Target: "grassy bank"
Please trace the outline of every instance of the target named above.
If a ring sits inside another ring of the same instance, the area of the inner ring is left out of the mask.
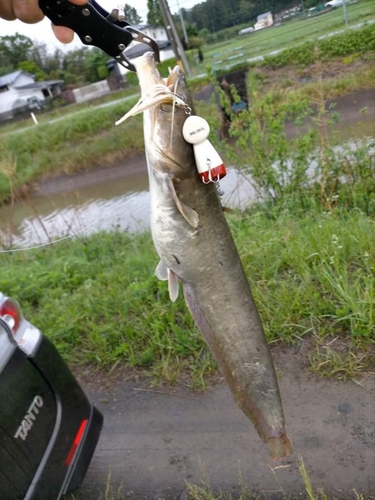
[[[174,305],[169,301],[166,283],[157,280],[153,273],[158,261],[149,233],[132,235],[114,232],[63,242],[41,250],[1,255],[2,271],[0,278],[0,290],[15,297],[22,303],[26,315],[50,337],[69,361],[75,364],[92,364],[110,369],[118,364],[142,368],[169,381],[176,381],[181,371],[188,373],[193,384],[202,384],[205,377],[215,369],[214,363],[181,298]],[[334,372],[335,376],[343,379],[353,377],[364,368],[375,367],[366,352],[373,347],[375,322],[374,306],[375,302],[375,236],[373,219],[358,212],[336,215],[323,212],[312,212],[298,217],[289,209],[275,217],[273,213],[260,208],[247,213],[229,216],[236,241],[270,342],[296,343],[305,338],[311,339],[318,350],[312,350],[312,367],[319,368],[325,355],[322,375],[331,375],[341,362],[341,369]],[[334,338],[338,341],[328,350],[324,346]],[[348,363],[354,355],[362,363]]]
[[[311,103],[315,103],[322,92],[326,100],[338,98],[354,92],[358,92],[368,89],[373,89],[375,84],[375,66],[356,59],[349,67],[337,61],[335,62],[322,64],[318,63],[307,66],[303,71],[299,71],[296,67],[291,66],[276,69],[262,68],[253,69],[250,73],[251,77],[259,79],[259,89],[263,92],[272,92],[277,93],[277,97],[282,100],[286,94],[291,93],[296,94],[302,98],[307,97]]]
[[[142,118],[139,116],[117,127],[113,124],[134,105],[137,99],[132,100],[93,110],[88,110],[72,116],[68,116],[59,122],[43,124],[37,127],[15,134],[6,135],[0,143],[0,202],[9,197],[11,189],[16,190],[23,185],[34,181],[42,176],[70,173],[98,166],[110,165],[140,153],[144,152],[143,141]]]
[[[66,115],[63,120],[51,123],[45,123],[16,134],[10,134],[0,137],[0,204],[9,199],[12,194],[15,198],[21,188],[34,182],[42,177],[55,176],[61,174],[68,174],[97,167],[103,167],[110,166],[140,154],[144,154],[144,145],[142,115],[137,115],[119,126],[115,126],[115,122],[125,114],[137,102],[138,98],[135,98],[101,108],[87,109],[76,114]],[[199,108],[204,115],[219,113],[214,105],[207,108],[203,105]]]

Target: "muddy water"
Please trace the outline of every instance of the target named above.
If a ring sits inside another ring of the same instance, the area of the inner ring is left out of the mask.
[[[145,167],[145,158],[132,160],[129,174],[129,164],[72,177],[66,179],[62,178],[42,184],[37,194],[12,206],[3,207],[0,211],[0,237],[3,245],[29,246],[43,244],[53,238],[62,238],[75,234],[88,234],[102,230],[118,229],[132,231],[138,231],[149,227],[149,200],[147,171]],[[252,200],[256,199],[256,195],[248,179],[234,168],[229,168],[227,177],[222,180],[223,202],[226,206],[243,208]]]
[[[62,177],[45,181],[38,186],[35,193],[30,199],[20,201],[14,205],[0,208],[0,245],[30,246],[43,244],[51,239],[67,237],[76,234],[89,234],[96,231],[117,228],[122,230],[137,231],[148,228],[149,209],[148,180],[144,156],[127,161],[122,165],[67,177]],[[365,91],[357,95],[352,94],[339,100],[335,109],[342,116],[334,127],[336,134],[344,143],[353,138],[375,137],[375,91]],[[223,204],[230,207],[244,208],[256,199],[256,194],[251,185],[250,180],[234,168],[229,168],[227,177],[221,181],[221,187],[224,192]],[[292,127],[289,131],[292,135],[301,131]]]

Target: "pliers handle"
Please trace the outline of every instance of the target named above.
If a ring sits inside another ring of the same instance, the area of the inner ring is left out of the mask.
[[[68,27],[74,31],[85,45],[92,45],[101,49],[123,66],[129,70],[136,71],[134,66],[126,57],[123,52],[130,44],[133,40],[148,44],[154,53],[155,58],[159,63],[159,48],[156,41],[134,28],[127,21],[119,19],[117,9],[110,14],[94,0],[89,0],[85,5],[77,5],[72,3],[68,0],[39,0],[39,5],[44,14],[56,25]]]

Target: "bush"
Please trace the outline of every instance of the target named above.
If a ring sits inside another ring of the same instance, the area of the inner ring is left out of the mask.
[[[192,49],[185,51],[185,52],[189,65],[192,67],[196,66],[199,62],[200,60],[199,53],[199,49]]]
[[[317,109],[312,108],[307,97],[296,94],[270,93],[261,95],[257,89],[257,81],[249,81],[249,96],[250,108],[237,113],[232,110],[231,103],[239,98],[234,87],[232,89],[232,98],[220,88],[217,89],[224,109],[229,118],[228,129],[229,135],[235,139],[235,149],[228,143],[226,155],[236,165],[241,168],[251,177],[253,186],[260,197],[267,203],[282,210],[289,204],[303,211],[312,206],[331,212],[347,213],[353,210],[358,210],[369,216],[375,216],[375,205],[372,194],[375,189],[375,155],[373,151],[374,141],[358,141],[353,149],[353,143],[343,144],[339,147],[334,138],[327,137],[323,132],[335,122],[336,114],[334,110],[327,110],[325,106],[324,90],[320,87],[320,99],[316,101]],[[291,138],[287,135],[285,127],[286,122],[302,125],[309,118],[309,129]]]
[[[138,85],[138,78],[136,74],[136,73],[130,71],[126,73],[126,80],[129,85]]]
[[[354,53],[361,54],[375,50],[375,28],[373,24],[359,29],[349,30],[337,35],[314,41],[309,41],[294,47],[288,48],[275,55],[265,57],[261,64],[273,67],[280,67],[290,65],[306,66],[315,62],[319,59],[325,61],[331,60],[338,57],[343,58]]]
[[[176,66],[177,62],[176,58],[174,57],[165,60],[158,64],[158,70],[161,76],[163,77],[167,77],[169,73],[169,68],[173,68]]]

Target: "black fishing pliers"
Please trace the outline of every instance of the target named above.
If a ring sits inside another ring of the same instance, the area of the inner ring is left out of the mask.
[[[117,62],[129,70],[135,71],[135,67],[127,58],[123,53],[133,40],[144,43],[150,46],[154,54],[156,61],[159,62],[159,48],[157,42],[131,26],[121,15],[119,9],[114,9],[110,14],[94,0],[89,0],[85,5],[77,5],[72,3],[67,0],[39,0],[39,5],[44,14],[56,25],[68,27],[74,31],[85,45],[93,45],[103,50]]]

